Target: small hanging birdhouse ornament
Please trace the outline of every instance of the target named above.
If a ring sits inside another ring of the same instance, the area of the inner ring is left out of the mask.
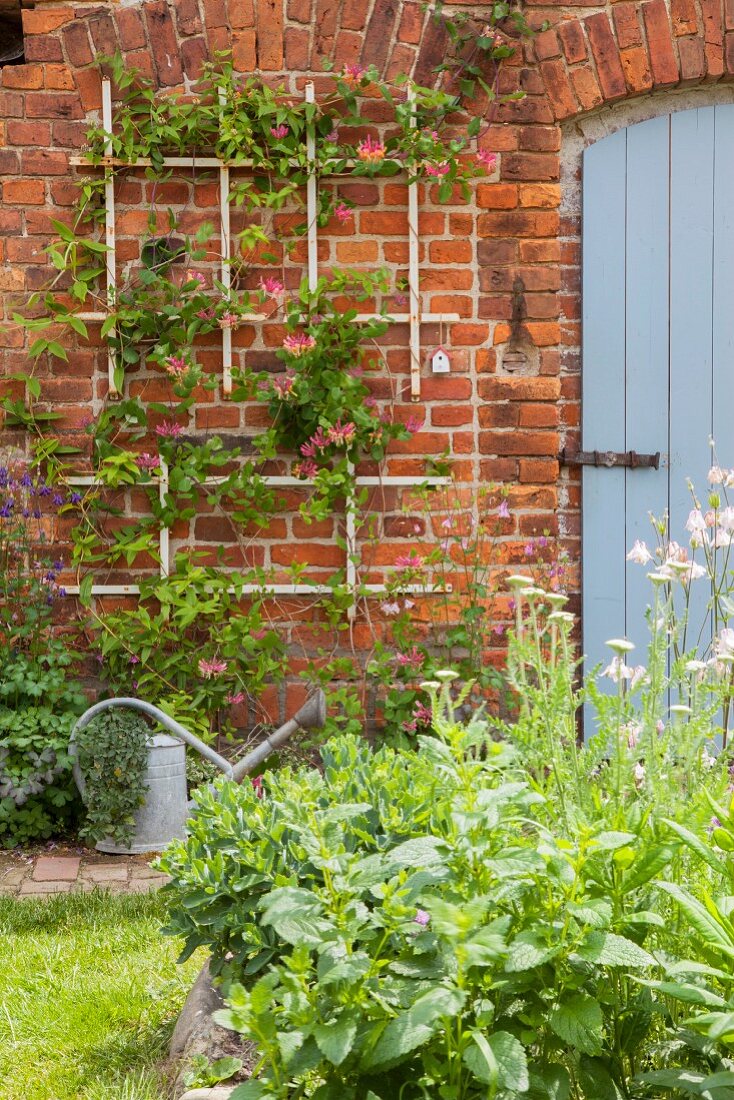
[[[431,354],[431,367],[433,373],[448,373],[450,369],[450,361],[448,353],[442,346],[438,346]]]

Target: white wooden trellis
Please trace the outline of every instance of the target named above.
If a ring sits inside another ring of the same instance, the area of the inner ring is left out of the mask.
[[[384,319],[391,323],[410,323],[410,388],[412,401],[419,401],[421,377],[421,324],[459,321],[461,317],[456,313],[435,314],[422,312],[420,298],[418,181],[408,180],[409,310],[407,314],[393,313]],[[117,289],[115,227],[114,170],[118,167],[147,167],[153,165],[150,157],[127,161],[113,156],[112,139],[113,114],[110,79],[102,80],[103,130],[108,136],[104,156],[92,166],[103,167],[105,179],[106,300],[110,310],[114,309]],[[231,285],[230,168],[241,170],[254,167],[251,161],[225,162],[218,157],[163,157],[162,166],[173,168],[213,168],[219,171],[220,184],[221,260],[220,280],[227,291]],[[307,265],[309,289],[315,291],[318,281],[318,204],[315,129],[310,125],[307,130],[307,160],[310,167],[306,191],[307,219]],[[385,586],[378,583],[358,586],[356,571],[356,503],[350,496],[345,509],[346,587],[356,596],[358,592],[385,593]],[[449,477],[368,476],[354,478],[355,487],[384,485],[389,487],[448,484]],[[245,594],[259,592],[275,594],[323,594],[331,591],[331,586],[322,584],[263,584],[247,584],[236,590]],[[226,396],[232,391],[232,330],[227,326],[222,329],[222,390]],[[91,588],[91,595],[140,594],[140,585],[96,584]],[[170,534],[168,528],[160,527],[160,575],[165,578],[170,572]],[[263,478],[268,485],[303,487],[309,482],[289,475],[272,475]],[[117,397],[114,354],[108,351],[109,396]],[[159,483],[160,501],[164,503],[168,488],[168,469],[162,462]],[[82,311],[76,315],[83,321],[105,321],[107,311]],[[101,484],[93,475],[68,478],[70,484],[89,487]],[[409,584],[403,589],[412,593],[429,593],[434,590],[427,585]],[[305,102],[315,103],[314,85],[309,81],[305,87]],[[69,163],[90,167],[90,161],[87,156],[72,156]],[[267,320],[266,314],[251,314],[244,324]],[[383,319],[379,314],[358,314],[356,321]],[[78,594],[79,586],[66,586],[68,594]],[[204,485],[217,483],[217,477],[204,480]],[[350,619],[355,613],[354,601],[349,609]],[[413,93],[410,88],[407,94],[412,101]]]
[[[418,181],[412,178],[408,183],[408,220],[409,266],[408,275],[409,313],[391,313],[385,320],[394,323],[410,323],[410,391],[413,402],[420,400],[421,368],[421,349],[420,330],[423,323],[455,322],[461,319],[457,313],[434,314],[422,311],[420,294]],[[103,130],[110,137],[105,146],[105,155],[94,166],[103,167],[105,174],[105,232],[108,249],[106,256],[106,295],[109,308],[113,308],[117,288],[116,275],[114,169],[118,167],[146,167],[152,164],[150,157],[128,161],[112,156],[112,110],[111,83],[106,77],[102,83]],[[254,166],[251,161],[227,162],[215,157],[172,157],[163,157],[162,166],[174,168],[216,168],[220,177],[221,264],[220,279],[225,288],[231,287],[230,178],[230,169],[245,170]],[[308,275],[310,289],[315,289],[318,278],[318,205],[315,130],[310,125],[307,131],[307,160],[310,166],[307,184],[307,215]],[[224,327],[222,332],[223,375],[222,388],[225,395],[232,392],[232,336],[230,328]],[[111,396],[117,396],[114,375],[114,358],[111,351],[108,358],[109,390]],[[107,315],[105,311],[87,311],[77,314],[82,320],[103,321]],[[315,103],[314,85],[309,81],[305,88],[305,101]],[[90,167],[90,161],[87,156],[72,156],[69,163]],[[383,318],[379,314],[358,314],[358,322]],[[265,314],[252,314],[244,323],[266,320]],[[413,100],[413,91],[408,89],[409,100]],[[417,121],[413,113],[412,125]]]
[[[356,516],[353,502],[348,502],[345,516],[347,556],[346,565],[346,586],[355,598],[359,593],[384,594],[387,588],[384,584],[368,584],[358,585],[355,560],[356,542]],[[263,583],[247,584],[229,589],[244,595],[258,593],[265,595],[308,595],[329,594],[333,586],[321,583]],[[429,476],[421,479],[408,475],[386,477],[368,475],[356,477],[354,481],[357,487],[378,487],[382,485],[412,487],[420,484],[434,487],[452,483],[449,476]],[[140,595],[140,585],[134,584],[94,584],[91,589],[91,595]],[[160,526],[159,533],[160,577],[165,578],[170,574],[170,533],[168,527]],[[309,481],[289,475],[265,475],[262,480],[273,487],[290,487],[309,488]],[[68,484],[82,487],[102,487],[103,483],[93,475],[78,475],[67,478]],[[160,503],[164,505],[169,486],[168,466],[161,460],[161,474],[157,477]],[[402,590],[414,594],[429,594],[434,591],[430,586],[414,583],[402,586]],[[202,482],[202,486],[218,484],[226,479],[222,476],[211,476]],[[79,585],[64,585],[67,595],[79,594]],[[349,617],[353,618],[356,610],[354,599],[348,610]],[[445,590],[452,591],[449,584]]]

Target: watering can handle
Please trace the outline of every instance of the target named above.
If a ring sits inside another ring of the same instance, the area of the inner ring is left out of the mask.
[[[69,753],[73,761],[73,774],[81,795],[85,798],[85,782],[78,761],[75,740],[76,733],[86,727],[97,715],[110,708],[119,707],[140,711],[153,718],[173,734],[197,750],[207,759],[219,767],[229,779],[233,776],[233,768],[227,761],[176,721],[157,707],[140,699],[121,697],[104,700],[93,705],[77,720],[70,736]]]

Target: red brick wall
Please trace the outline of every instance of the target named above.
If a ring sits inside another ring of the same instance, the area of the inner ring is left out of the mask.
[[[423,195],[422,234],[423,290],[429,309],[458,312],[463,319],[442,333],[424,328],[424,348],[443,338],[452,354],[452,374],[432,377],[425,367],[420,410],[407,403],[407,331],[394,329],[385,347],[401,386],[398,416],[422,411],[426,428],[409,444],[396,445],[386,472],[419,474],[422,456],[452,450],[461,480],[479,485],[495,479],[509,484],[511,513],[498,554],[498,566],[522,562],[527,537],[549,531],[578,563],[579,483],[557,464],[560,446],[576,443],[580,414],[580,257],[578,216],[562,216],[561,170],[564,130],[578,116],[634,96],[734,77],[734,3],[730,0],[649,0],[598,5],[525,2],[525,10],[534,25],[552,24],[504,65],[501,91],[524,90],[524,100],[502,106],[481,144],[499,154],[498,167],[489,179],[476,183],[475,202],[439,207]],[[0,78],[0,285],[8,311],[13,294],[38,288],[49,275],[38,254],[52,232],[49,222],[74,200],[68,156],[82,147],[87,120],[100,110],[100,84],[93,58],[119,50],[164,90],[195,79],[204,60],[230,47],[239,70],[283,77],[299,89],[309,75],[323,73],[322,62],[374,64],[389,78],[403,71],[425,84],[447,48],[444,35],[413,0],[145,0],[124,5],[46,2],[23,12],[27,64],[3,68]],[[403,187],[391,182],[354,186],[355,222],[346,233],[327,231],[320,247],[323,264],[387,262],[400,274],[406,259]],[[73,350],[68,366],[56,360],[42,366],[44,396],[62,416],[58,429],[78,443],[82,425],[105,395],[105,362],[92,348]],[[253,421],[217,399],[197,411],[196,428],[245,432]],[[0,374],[7,375],[25,365],[23,334],[11,327],[0,334]],[[275,564],[288,556],[298,535],[290,517],[282,538],[256,550]],[[521,341],[525,362],[518,371],[504,356],[518,304],[523,315]],[[312,557],[331,567],[331,528],[309,532]],[[276,338],[266,331],[250,336],[244,330],[241,342],[254,341],[252,354],[266,355]],[[396,536],[394,553],[412,543]],[[399,522],[383,533],[405,534]],[[127,236],[136,237],[132,211]],[[134,181],[127,200],[134,207]]]

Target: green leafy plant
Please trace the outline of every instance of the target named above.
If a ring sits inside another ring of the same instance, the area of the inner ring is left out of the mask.
[[[139,713],[122,709],[110,709],[97,716],[75,735],[76,756],[84,781],[85,820],[79,834],[92,841],[110,839],[122,847],[129,846],[134,834],[136,812],[145,801],[147,786],[145,782],[148,760],[150,727]]]
[[[232,1056],[225,1056],[212,1062],[204,1054],[196,1054],[191,1059],[191,1067],[184,1075],[183,1080],[187,1088],[208,1088],[230,1079],[242,1069],[243,1065],[242,1059]]]

